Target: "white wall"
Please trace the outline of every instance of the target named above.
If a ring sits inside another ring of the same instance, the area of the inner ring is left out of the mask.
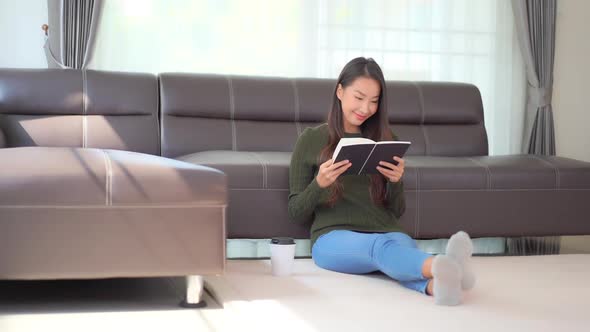
[[[552,105],[554,113],[556,147],[557,155],[590,161],[590,85],[588,81],[590,77],[590,40],[587,36],[590,32],[590,20],[588,16],[590,9],[590,1],[584,0],[559,0],[557,4],[556,43],[554,73],[554,88]],[[561,253],[590,253],[590,236],[577,236],[575,237],[562,237],[561,242],[562,246]]]
[[[44,40],[44,34],[40,27],[47,22],[47,0],[0,0],[0,68],[46,68],[47,64],[43,50]]]
[[[590,39],[588,35],[590,31],[590,20],[588,14],[590,10],[590,1],[584,0],[559,0],[557,4],[556,46],[555,54],[553,97],[552,103],[555,123],[555,134],[557,155],[590,161],[590,83]]]

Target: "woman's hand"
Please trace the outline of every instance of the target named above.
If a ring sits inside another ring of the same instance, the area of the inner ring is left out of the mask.
[[[344,160],[336,163],[333,163],[332,159],[329,160],[321,164],[318,173],[316,177],[316,181],[321,188],[325,188],[329,186],[336,181],[336,179],[352,165],[348,160]]]
[[[403,159],[396,156],[392,159],[398,162],[397,166],[393,163],[382,161],[378,164],[382,166],[377,166],[377,170],[391,182],[396,182],[400,181],[401,177],[403,176],[405,163]]]

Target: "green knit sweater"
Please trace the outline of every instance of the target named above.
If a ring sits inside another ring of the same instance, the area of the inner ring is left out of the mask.
[[[332,208],[325,205],[331,191],[327,188],[320,188],[315,178],[319,169],[319,156],[321,151],[328,143],[329,134],[327,123],[322,125],[304,130],[297,142],[291,159],[289,179],[290,183],[290,191],[288,209],[290,218],[295,222],[305,222],[313,219],[311,230],[311,244],[313,245],[320,236],[332,230],[351,230],[367,232],[405,232],[398,224],[398,220],[405,210],[405,201],[402,181],[396,183],[388,182],[387,187],[386,205],[382,207],[375,205],[370,196],[370,177],[366,175],[352,175],[342,176],[343,190],[343,196]],[[362,134],[346,134],[346,137],[360,137]]]

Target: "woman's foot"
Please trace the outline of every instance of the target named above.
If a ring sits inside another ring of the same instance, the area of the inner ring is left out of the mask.
[[[446,255],[439,255],[434,258],[432,265],[433,283],[433,294],[436,304],[441,305],[446,305],[451,306],[460,304],[462,300],[462,292],[461,285],[462,273],[460,265],[452,258]]]
[[[473,251],[473,244],[467,232],[459,231],[449,239],[446,250],[446,255],[452,258],[460,265],[462,272],[461,286],[463,290],[469,290],[474,287],[476,279],[473,271],[471,267],[471,258]]]

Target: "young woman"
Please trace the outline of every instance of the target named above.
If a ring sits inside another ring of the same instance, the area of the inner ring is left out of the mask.
[[[429,295],[434,295],[435,303],[445,305],[455,305],[461,303],[462,291],[473,287],[475,279],[468,265],[472,252],[472,242],[466,233],[460,232],[452,236],[448,243],[446,255],[433,256],[418,249],[414,240],[403,232],[397,221],[405,211],[405,201],[403,189],[404,160],[395,156],[389,161],[381,161],[377,175],[353,175],[341,176],[352,164],[346,160],[333,164],[331,157],[340,139],[344,137],[365,137],[376,141],[396,139],[388,125],[385,82],[381,69],[373,59],[355,58],[344,67],[338,79],[333,98],[333,106],[328,115],[328,122],[314,128],[307,128],[298,139],[291,159],[290,176],[289,215],[294,221],[306,221],[313,219],[311,234],[313,260],[320,267],[338,272],[360,274],[381,271],[404,286]]]

